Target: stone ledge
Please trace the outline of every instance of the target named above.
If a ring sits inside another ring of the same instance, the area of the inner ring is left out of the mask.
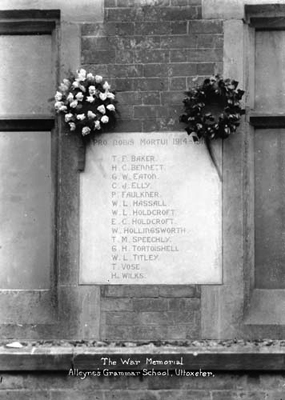
[[[165,345],[159,346],[152,344],[142,345],[128,344],[129,347],[112,345],[95,346],[89,347],[85,345],[81,346],[67,345],[54,346],[40,345],[26,345],[21,348],[8,348],[4,345],[0,347],[0,371],[65,371],[74,370],[89,371],[102,370],[106,368],[111,371],[141,371],[145,368],[149,370],[153,369],[161,371],[177,368],[190,371],[280,371],[285,369],[285,342],[268,340],[236,344],[232,341],[220,343],[212,341],[205,345],[197,343],[187,346]],[[134,361],[134,363],[122,363],[121,359]],[[112,363],[108,361],[104,364],[102,358],[111,359]]]

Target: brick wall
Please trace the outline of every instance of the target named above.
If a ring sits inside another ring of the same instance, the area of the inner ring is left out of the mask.
[[[113,378],[109,377],[95,377],[82,380],[77,377],[70,377],[67,373],[31,374],[26,373],[18,374],[1,373],[0,394],[0,399],[11,400],[129,400],[240,400],[285,400],[285,390],[284,386],[285,374],[262,374],[254,373],[246,374],[238,373],[234,374],[218,373],[212,378],[198,378],[176,377],[169,378],[149,377],[142,380],[138,378],[128,377]]]
[[[130,131],[158,131],[182,129],[179,119],[182,109],[183,91],[193,84],[192,79],[197,76],[208,76],[221,71],[222,67],[223,26],[221,20],[201,20],[201,0],[105,0],[105,16],[104,23],[98,24],[82,24],[82,65],[90,70],[103,75],[108,78],[113,87],[118,93],[120,119],[117,130],[125,132]]]
[[[82,24],[81,31],[81,46],[82,66],[94,73],[103,75],[117,92],[119,119],[116,130],[124,132],[183,130],[183,126],[179,122],[179,116],[183,110],[184,91],[193,84],[193,78],[202,78],[222,71],[223,45],[223,22],[219,20],[202,20],[202,11],[201,0],[105,0],[104,23]],[[101,313],[100,334],[102,340],[179,340],[200,338],[200,288],[195,286],[171,287],[150,287],[106,286],[101,289]]]
[[[182,340],[199,338],[200,332],[200,290],[198,286],[144,286],[140,287],[124,285],[125,286],[104,286],[101,290],[101,340],[107,340],[128,341],[133,340],[137,341],[159,340],[163,341],[172,340]]]

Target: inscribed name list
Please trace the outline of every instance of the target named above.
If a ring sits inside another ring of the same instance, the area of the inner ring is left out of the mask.
[[[221,253],[222,249],[221,226],[221,182],[204,143],[195,142],[183,132],[158,132],[154,133],[113,133],[101,135],[95,142],[87,147],[85,171],[80,175],[80,284],[212,284],[222,283]],[[221,148],[217,146],[216,159],[221,160]]]

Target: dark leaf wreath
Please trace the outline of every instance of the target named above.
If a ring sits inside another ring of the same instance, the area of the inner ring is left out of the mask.
[[[225,139],[235,132],[240,123],[240,117],[246,112],[241,108],[240,101],[245,91],[237,89],[238,82],[230,79],[223,80],[218,74],[217,76],[205,79],[201,85],[190,89],[185,93],[187,97],[183,100],[185,112],[181,115],[180,120],[188,125],[185,129],[187,133],[192,135],[195,142],[201,138],[212,140],[218,138]],[[212,105],[220,105],[221,113],[217,116],[213,115],[210,109]],[[210,110],[205,113],[205,108]]]
[[[237,88],[239,82],[229,79],[224,80],[218,75],[205,79],[203,83],[185,92],[186,96],[183,101],[184,105],[184,112],[180,117],[180,121],[187,124],[185,129],[188,134],[192,136],[194,141],[204,140],[212,160],[219,173],[217,164],[214,158],[210,144],[210,141],[214,139],[225,139],[235,132],[240,124],[240,120],[245,111],[241,106],[240,102],[245,92]]]

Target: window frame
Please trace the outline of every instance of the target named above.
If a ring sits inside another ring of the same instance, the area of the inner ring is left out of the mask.
[[[51,290],[0,290],[0,302],[3,312],[0,322],[0,335],[2,339],[13,338],[29,340],[60,339],[99,339],[99,324],[100,288],[88,286],[79,286],[78,282],[79,270],[79,169],[82,162],[82,144],[78,138],[69,136],[59,118],[52,115],[18,115],[6,117],[2,115],[0,119],[0,130],[5,131],[44,131],[51,132],[52,158],[54,198],[53,224],[54,228],[53,241],[53,262],[51,266]],[[55,59],[57,85],[67,75],[69,70],[76,70],[80,64],[80,24],[61,21],[61,10],[26,10],[0,10],[0,34],[16,35],[23,34],[52,34],[52,53]],[[19,323],[19,317],[24,315],[25,323]],[[69,47],[72,37],[72,55]]]
[[[256,29],[263,30],[285,29],[285,4],[258,5],[245,5],[244,11],[246,16],[244,20],[224,20],[224,76],[236,79],[240,82],[240,87],[246,90],[245,102],[246,116],[239,130],[239,134],[230,141],[224,141],[223,158],[223,268],[224,281],[223,285],[214,287],[202,286],[202,338],[221,339],[259,339],[269,337],[273,339],[283,339],[285,334],[285,320],[284,316],[285,300],[285,289],[254,289],[254,172],[253,145],[254,131],[263,128],[285,128],[285,115],[279,115],[259,113],[254,112],[254,53],[255,33]]]
[[[1,337],[11,336],[11,331],[16,332],[21,336],[34,331],[33,327],[37,324],[37,331],[46,331],[48,327],[53,325],[57,317],[57,269],[58,267],[56,247],[57,239],[57,220],[55,211],[57,195],[57,163],[58,141],[57,136],[58,128],[54,116],[50,115],[0,115],[0,131],[5,132],[19,131],[17,132],[40,131],[50,133],[51,137],[51,150],[52,180],[51,184],[53,189],[52,198],[51,220],[52,222],[51,243],[50,290],[33,289],[25,290],[17,289],[0,289],[0,296],[2,320],[0,326]],[[30,35],[47,34],[51,35],[54,57],[58,58],[58,51],[57,41],[59,26],[60,14],[59,10],[38,12],[33,10],[0,11],[0,35]],[[27,315],[25,325],[17,322],[23,314]],[[5,306],[9,298],[9,307]]]
[[[285,115],[270,113],[263,113],[254,111],[254,90],[249,95],[253,110],[249,111],[248,118],[249,122],[248,143],[248,162],[247,171],[248,185],[246,189],[249,194],[249,199],[250,203],[247,207],[252,216],[247,218],[248,231],[252,242],[251,249],[252,255],[249,251],[249,257],[247,261],[247,268],[251,271],[248,275],[249,284],[248,290],[248,302],[245,306],[244,320],[244,324],[256,329],[264,327],[265,331],[270,333],[270,337],[277,338],[282,338],[285,327],[285,318],[284,314],[285,302],[285,289],[258,289],[254,287],[254,271],[256,267],[254,260],[254,233],[249,226],[254,224],[254,166],[253,155],[254,149],[253,140],[259,129],[278,129],[285,128]],[[251,42],[251,47],[249,50],[252,55],[252,66],[254,62],[253,56],[255,52],[254,41],[256,31],[272,31],[280,30],[285,31],[285,23],[284,19],[285,13],[285,5],[273,5],[256,6],[246,5],[245,12],[247,17],[249,33],[252,37]],[[250,81],[254,82],[254,68],[248,70]],[[274,328],[274,325],[279,325],[278,329]]]

